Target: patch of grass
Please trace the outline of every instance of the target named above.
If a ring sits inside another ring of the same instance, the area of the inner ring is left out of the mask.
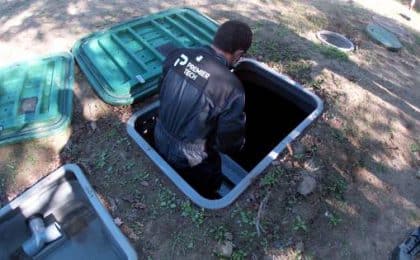
[[[105,140],[117,140],[118,132],[116,128],[111,128],[110,130],[105,133]]]
[[[358,135],[357,129],[358,129],[356,125],[355,124],[350,122],[350,123],[348,122],[344,125],[343,130],[343,131],[346,136],[357,137]]]
[[[148,179],[150,175],[149,173],[145,172],[136,172],[133,176],[133,181],[137,184],[142,181],[144,181],[148,180]]]
[[[255,34],[263,27],[263,21],[260,20],[256,21],[251,27],[251,29],[254,35]]]
[[[344,194],[347,188],[347,183],[345,179],[339,175],[337,174],[329,174],[327,175],[326,176],[325,183],[328,194],[329,193],[334,195],[334,197],[340,200],[344,200]]]
[[[410,145],[410,149],[412,153],[420,152],[420,144],[416,143],[414,143]]]
[[[14,184],[15,182],[16,175],[18,175],[16,162],[10,162],[6,164],[5,171],[0,174],[0,190],[1,192],[6,190],[7,187]]]
[[[416,223],[420,222],[420,217],[419,213],[418,215],[416,211],[412,210],[410,211],[409,212],[410,219],[414,222],[418,222]]]
[[[255,225],[255,221],[252,212],[244,210],[241,210],[239,213],[239,224],[242,226],[251,226]]]
[[[311,14],[305,14],[305,17],[313,26],[312,30],[313,29],[318,29],[325,28],[328,23],[328,20],[324,17],[321,16],[317,14],[309,13]]]
[[[306,153],[295,153],[294,155],[293,153],[293,158],[297,160],[300,160],[304,158],[305,154]]]
[[[344,61],[348,61],[349,59],[348,54],[336,48],[324,45],[318,44],[317,46],[316,44],[316,49],[324,56],[327,58],[335,59],[337,60]]]
[[[288,28],[284,27],[280,27],[274,32],[276,33],[274,33],[276,37],[281,38],[285,37],[286,36],[290,33],[290,30]]]
[[[176,199],[176,195],[168,189],[166,188],[161,188],[159,192],[159,206],[164,209],[175,209],[177,206]]]
[[[264,238],[261,238],[260,242],[260,246],[263,248],[264,252],[267,252],[269,249],[270,244],[268,239],[266,237],[262,237]]]
[[[284,67],[286,74],[287,74],[297,81],[303,84],[306,84],[312,81],[311,73],[312,71],[312,65],[309,63],[303,60],[298,60],[300,61],[292,61],[287,63]]]
[[[332,130],[332,137],[338,142],[342,144],[346,142],[347,139],[342,131],[338,129],[331,128]]]
[[[291,195],[287,197],[286,206],[286,207],[288,210],[292,210],[292,209],[296,204],[298,201],[297,197],[293,195]]]
[[[297,231],[301,230],[305,232],[309,231],[308,230],[308,227],[304,220],[299,216],[297,216],[294,221],[293,226],[293,230]]]
[[[248,254],[244,251],[239,249],[240,250],[235,250],[232,254],[231,259],[234,260],[241,260],[246,259],[246,258]]]
[[[316,90],[320,90],[322,85],[325,81],[324,79],[314,79],[316,80],[312,80],[306,84],[308,86],[306,87],[312,88]]]
[[[415,40],[415,44],[419,46],[420,46],[420,35],[416,34],[414,34]]]
[[[387,166],[380,162],[375,162],[374,165],[374,169],[376,173],[384,173],[388,172],[385,170],[387,170]]]
[[[169,258],[173,259],[173,253],[177,256],[181,256],[181,255],[185,256],[189,250],[194,250],[195,246],[196,246],[195,241],[192,234],[187,232],[183,233],[184,232],[180,232],[173,234],[171,241],[172,247],[171,251],[172,257]]]
[[[124,166],[124,167],[126,171],[131,171],[129,170],[133,169],[136,164],[135,161],[128,161]]]
[[[183,217],[187,217],[191,219],[193,223],[197,226],[199,226],[202,224],[203,224],[205,216],[204,215],[204,209],[201,208],[200,210],[196,209],[191,203],[189,200],[188,200],[181,203],[181,214]]]
[[[261,187],[272,186],[273,186],[279,183],[279,177],[285,173],[281,167],[274,167],[266,174],[265,174],[263,178],[261,178],[259,186]]]
[[[255,56],[262,56],[266,59],[273,61],[279,61],[281,56],[280,55],[280,51],[279,53],[280,48],[277,41],[273,40],[268,40],[266,41],[255,41],[251,46],[248,52],[250,55]]]
[[[335,227],[335,226],[339,225],[342,221],[342,220],[338,214],[331,213],[329,214],[328,215],[329,223]]]
[[[99,154],[99,158],[96,160],[95,167],[97,169],[102,169],[105,165],[107,162],[107,158],[108,160],[109,155],[106,150],[104,151],[103,151]]]
[[[222,225],[215,228],[210,229],[210,233],[216,241],[221,242],[226,240],[226,233],[228,232],[227,228],[223,225]]]
[[[254,41],[250,48],[248,52],[250,55],[255,57],[262,56],[265,61],[279,62],[294,61],[298,60],[304,57],[301,55],[303,51],[298,50],[294,50],[293,47],[283,44],[277,39],[269,39],[265,40],[260,40]],[[288,33],[284,30],[279,30],[276,32],[279,36],[277,37],[281,38]]]
[[[257,234],[256,231],[252,231],[245,229],[246,230],[242,230],[239,235],[242,240],[249,242],[256,237]]]

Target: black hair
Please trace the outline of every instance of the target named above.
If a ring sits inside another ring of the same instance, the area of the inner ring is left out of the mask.
[[[231,20],[222,24],[217,31],[213,41],[213,45],[223,51],[233,54],[235,51],[240,50],[247,51],[251,45],[252,41],[252,32],[249,26],[245,23],[240,21],[235,20]]]

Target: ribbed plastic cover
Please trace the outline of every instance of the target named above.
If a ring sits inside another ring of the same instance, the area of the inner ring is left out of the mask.
[[[69,52],[55,55],[19,63],[9,66],[0,69],[0,145],[7,144],[33,138],[37,138],[49,135],[65,128],[69,123],[71,119],[74,75],[74,63],[72,55]]]
[[[388,49],[393,51],[397,51],[402,48],[402,44],[394,34],[382,27],[374,23],[372,23],[367,26],[366,30],[370,37],[387,48]]]
[[[107,30],[90,35],[77,42],[72,51],[81,69],[98,95],[106,102],[115,105],[121,105],[130,104],[137,100],[143,99],[157,92],[159,80],[162,70],[162,63],[168,53],[177,46],[193,47],[211,43],[218,26],[214,21],[195,10],[182,8],[184,9],[171,9],[117,25]]]

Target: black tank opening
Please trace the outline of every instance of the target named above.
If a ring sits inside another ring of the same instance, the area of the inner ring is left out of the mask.
[[[259,162],[299,124],[306,118],[309,114],[297,106],[297,104],[281,95],[281,89],[272,84],[270,88],[264,85],[271,82],[263,77],[252,73],[252,71],[244,70],[236,73],[243,84],[246,94],[246,100],[245,111],[247,120],[246,127],[246,143],[242,151],[237,154],[230,156],[247,171],[252,170]],[[273,87],[279,91],[273,91]],[[277,82],[276,84],[282,84],[282,82]]]
[[[254,65],[246,63],[245,66],[239,67],[235,73],[243,84],[246,94],[246,102],[245,111],[247,116],[246,133],[246,144],[241,152],[234,155],[230,155],[232,159],[248,172],[252,170],[259,162],[295,128],[315,109],[315,104],[306,103],[307,97],[301,97],[301,91],[297,92],[289,91],[295,87],[291,83],[274,76],[262,68],[256,68]],[[158,112],[157,108],[141,115],[136,121],[135,124],[136,131],[154,148],[154,129]],[[235,185],[228,176],[224,176],[224,180],[221,189],[219,193],[222,197],[228,193]]]

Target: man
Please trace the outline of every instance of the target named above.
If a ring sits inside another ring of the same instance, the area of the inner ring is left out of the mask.
[[[163,67],[163,76],[160,93],[160,110],[154,133],[156,147],[160,154],[193,186],[204,196],[212,199],[217,198],[217,191],[222,181],[220,153],[233,153],[239,151],[244,144],[245,122],[244,106],[245,102],[245,94],[242,84],[230,70],[231,68],[250,47],[252,40],[252,32],[247,24],[237,21],[228,21],[220,26],[214,38],[212,45],[199,48],[182,48],[172,51],[165,60]]]

